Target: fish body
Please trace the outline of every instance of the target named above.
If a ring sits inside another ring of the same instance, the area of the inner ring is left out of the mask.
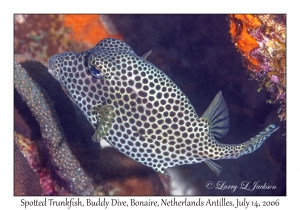
[[[221,144],[214,137],[221,138],[229,132],[229,116],[226,103],[220,91],[202,116],[198,116],[189,100],[167,75],[151,63],[146,60],[147,54],[143,57],[137,56],[129,46],[120,40],[108,38],[101,41],[92,49],[80,53],[68,52],[55,55],[49,59],[49,71],[62,86],[73,101],[81,110],[96,131],[92,140],[97,141],[104,139],[121,152],[133,159],[161,173],[165,173],[165,169],[179,165],[198,163],[203,161],[218,175],[222,168],[216,164],[212,160],[237,158],[254,151],[274,132],[278,129],[275,125],[270,125],[256,136],[241,144]]]

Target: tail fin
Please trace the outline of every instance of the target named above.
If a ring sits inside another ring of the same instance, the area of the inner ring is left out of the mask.
[[[247,141],[241,144],[236,145],[236,144],[231,145],[227,144],[222,144],[218,143],[218,147],[219,145],[221,150],[225,148],[230,155],[224,156],[223,158],[229,159],[234,158],[238,158],[243,155],[248,154],[253,152],[260,147],[265,140],[273,133],[279,129],[279,127],[274,126],[276,125],[271,124],[269,126],[254,137]],[[222,168],[222,167],[212,161],[208,159],[204,161],[211,170],[218,176],[220,175]]]
[[[224,144],[220,143],[213,138],[211,143],[212,143],[215,151],[218,151],[219,155],[210,154],[209,158],[204,160],[204,161],[213,172],[218,175],[220,174],[222,167],[211,161],[211,160],[226,159],[238,158],[243,155],[251,153],[260,147],[265,140],[273,133],[279,129],[275,125],[271,124],[266,129],[262,131],[254,137],[247,141],[243,143],[239,144]],[[226,103],[222,95],[221,90],[216,96],[202,116],[198,119],[200,124],[204,125],[209,127],[209,133],[216,137],[221,138],[227,134],[229,130],[229,115]]]
[[[244,154],[248,154],[251,153],[260,147],[265,140],[273,133],[279,129],[279,128],[272,124],[269,125],[269,126],[254,137],[249,140],[243,144],[247,145],[246,146]]]

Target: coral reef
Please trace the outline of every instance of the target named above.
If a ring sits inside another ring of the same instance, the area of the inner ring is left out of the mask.
[[[41,195],[50,195],[67,194],[66,190],[62,187],[59,184],[59,183],[52,179],[50,170],[46,167],[43,159],[41,155],[39,154],[43,152],[44,151],[40,151],[38,144],[30,139],[26,138],[22,135],[17,133],[14,134],[15,145],[15,149],[18,148],[20,154],[24,155],[23,157],[25,161],[33,171],[33,177],[37,177],[37,182],[40,189],[41,187],[41,193],[38,194]],[[19,169],[15,167],[15,173],[18,173]],[[19,178],[26,180],[26,174],[24,174],[24,177]],[[34,187],[36,185],[33,181],[33,185],[30,187]],[[29,195],[25,191],[24,195]],[[16,196],[18,192],[15,191]]]
[[[230,34],[235,45],[245,58],[245,65],[250,70],[252,78],[259,82],[261,88],[265,89],[271,93],[271,98],[266,102],[271,103],[279,103],[280,107],[278,111],[280,120],[286,120],[286,15],[229,15],[230,25]]]
[[[68,182],[71,193],[80,194],[90,194],[93,189],[91,178],[85,173],[77,159],[73,155],[67,143],[58,117],[51,103],[51,101],[46,91],[41,87],[29,76],[27,72],[19,63],[35,62],[25,57],[19,55],[15,55],[14,74],[14,86],[31,111],[33,115],[38,122],[39,123],[42,136],[47,143],[55,168],[60,177]],[[31,64],[35,66],[39,64]]]
[[[70,49],[77,51],[79,51],[85,48],[85,44],[76,42],[69,38],[69,34],[71,33],[71,30],[63,26],[63,15],[32,15],[20,14],[14,16],[14,33],[18,35],[14,37],[14,42],[15,54],[27,55],[43,63],[47,63],[49,56],[50,56],[58,52],[63,52]]]
[[[122,36],[118,33],[109,19],[106,15],[33,15],[20,14],[15,15],[14,28],[14,33],[18,35],[14,39],[15,54],[29,55],[34,59],[46,63],[49,57],[55,54],[67,51],[74,51],[76,52],[85,50],[93,46],[100,40],[107,37],[113,37],[123,40]]]
[[[14,194],[17,195],[41,195],[42,193],[42,189],[37,175],[30,166],[27,162],[23,155],[20,151],[17,145],[18,144],[14,144]]]

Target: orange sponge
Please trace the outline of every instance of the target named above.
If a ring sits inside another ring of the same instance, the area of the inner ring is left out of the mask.
[[[122,36],[118,34],[110,34],[103,25],[100,20],[100,15],[64,15],[64,25],[72,30],[72,39],[76,41],[83,42],[93,45],[97,44],[100,40],[110,37],[111,38],[116,38],[122,40],[123,40]]]

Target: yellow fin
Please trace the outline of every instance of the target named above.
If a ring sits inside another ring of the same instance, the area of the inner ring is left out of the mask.
[[[93,113],[98,122],[97,129],[96,127],[95,133],[92,137],[92,140],[98,142],[102,140],[102,138],[106,136],[111,128],[114,121],[115,115],[113,107],[110,105],[103,105],[105,106],[100,105],[96,105],[91,108],[92,115]]]

